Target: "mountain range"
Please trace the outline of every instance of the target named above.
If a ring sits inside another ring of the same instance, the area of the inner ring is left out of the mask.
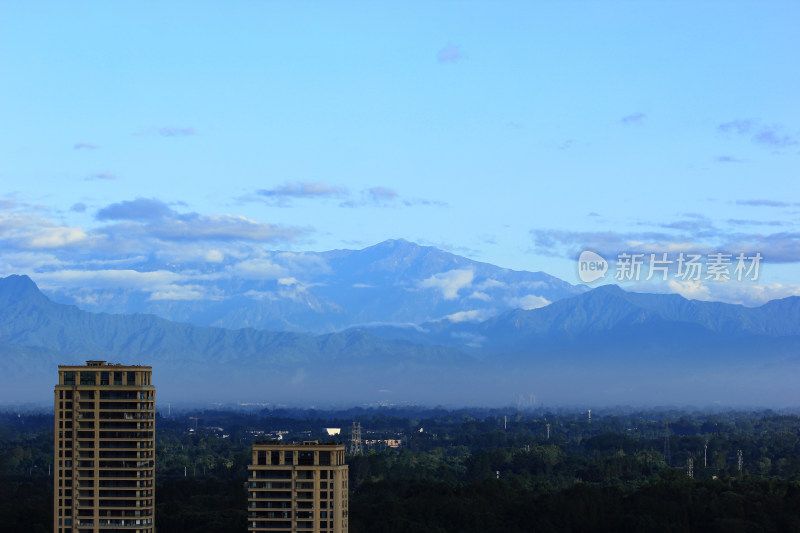
[[[119,283],[96,287],[89,284],[70,285],[57,281],[45,284],[43,291],[56,302],[78,306],[87,311],[121,314],[145,313],[180,322],[228,328],[247,328],[314,333],[326,333],[366,324],[383,323],[417,323],[444,318],[463,319],[487,318],[511,309],[539,307],[587,291],[586,286],[574,285],[542,272],[515,271],[475,261],[428,246],[421,246],[401,239],[387,241],[359,250],[336,250],[324,252],[292,252],[268,251],[260,258],[236,262],[232,258],[218,262],[189,262],[178,265],[161,263],[147,259],[125,266],[136,271],[172,274],[189,271],[198,273],[185,285],[192,288],[179,296],[149,291]]]
[[[74,364],[90,359],[152,365],[160,397],[172,401],[264,401],[276,403],[324,404],[374,402],[404,402],[462,404],[509,404],[521,396],[562,404],[708,404],[716,401],[738,405],[797,405],[796,385],[800,360],[800,297],[775,300],[755,309],[723,303],[691,301],[677,295],[629,293],[615,286],[604,286],[557,299],[544,307],[498,311],[485,320],[461,320],[453,316],[404,324],[371,320],[366,324],[322,334],[245,328],[232,329],[175,322],[152,315],[94,313],[50,300],[28,276],[0,277],[0,377],[4,400],[48,398],[58,364]],[[396,282],[413,293],[427,290],[415,280],[436,279],[437,274],[481,265],[444,262],[437,271],[423,256],[405,262],[419,267],[414,274]],[[401,253],[383,267],[374,267],[363,278],[392,280],[391,270],[403,272]],[[507,286],[523,275],[489,266],[482,267],[494,277],[474,273],[471,285],[503,275]],[[348,270],[349,281],[328,282],[341,288],[362,278]],[[429,306],[433,314],[459,308]],[[330,258],[328,265],[354,264]],[[440,303],[452,304],[443,289]],[[569,291],[553,277],[550,285]],[[428,251],[429,260],[444,256]],[[333,281],[335,271],[325,274]]]

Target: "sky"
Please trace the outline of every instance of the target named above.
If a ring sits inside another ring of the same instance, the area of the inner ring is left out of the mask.
[[[0,2],[0,275],[29,274],[33,277],[89,271],[112,284],[131,274],[144,278],[186,264],[254,261],[266,250],[313,251],[366,247],[387,239],[402,238],[507,268],[543,272],[580,284],[577,256],[588,249],[610,263],[608,276],[594,283],[614,282],[625,254],[664,255],[676,269],[680,254],[698,254],[707,269],[710,253],[730,256],[730,280],[702,277],[621,277],[627,288],[753,305],[800,293],[800,119],[799,4],[795,2],[718,1],[262,2],[91,2]],[[737,254],[760,266],[742,281],[734,276]]]

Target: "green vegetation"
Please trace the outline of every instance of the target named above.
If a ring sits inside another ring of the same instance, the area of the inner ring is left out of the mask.
[[[254,413],[218,411],[190,412],[157,421],[157,526],[162,533],[246,531],[246,493],[243,487],[250,458],[250,443],[280,434],[286,440],[330,440],[322,428],[340,426],[344,432],[335,438],[347,442],[352,421],[361,422],[367,444],[364,455],[349,458],[351,484],[351,532],[565,532],[638,531],[671,532],[800,531],[800,416],[768,412],[689,413],[676,411],[595,413],[590,423],[585,413],[499,410],[355,409],[337,412],[273,410]],[[52,484],[47,470],[52,461],[52,415],[0,414],[0,515],[5,531],[50,531],[52,522]],[[386,447],[386,439],[399,439],[403,444],[397,449]],[[668,448],[665,443],[665,421],[669,422]],[[693,478],[688,475],[689,460],[693,461]]]

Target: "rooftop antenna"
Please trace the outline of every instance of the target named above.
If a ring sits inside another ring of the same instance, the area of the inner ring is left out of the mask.
[[[362,430],[360,422],[356,423],[354,420],[352,429],[350,451],[351,455],[362,455],[363,451],[362,444]]]
[[[669,466],[671,462],[671,455],[669,437],[669,428],[668,421],[669,420],[665,419],[665,424],[664,457],[665,463]]]

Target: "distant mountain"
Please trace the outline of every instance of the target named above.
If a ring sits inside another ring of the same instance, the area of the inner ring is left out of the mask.
[[[417,364],[435,366],[454,360],[458,355],[455,350],[381,339],[363,331],[352,331],[335,334],[313,335],[288,332],[269,332],[250,329],[233,330],[176,323],[150,315],[139,314],[129,315],[96,314],[50,301],[27,276],[10,276],[0,279],[0,369],[4,391],[30,388],[26,381],[53,384],[58,364],[81,364],[86,360],[96,359],[157,366],[161,382],[171,382],[185,394],[188,387],[196,387],[191,394],[196,401],[204,390],[226,390],[225,395],[236,389],[253,394],[261,387],[282,382],[300,385],[310,377],[324,380],[334,369],[346,366],[358,374],[359,381],[366,374],[379,374]],[[338,377],[336,382],[327,383],[326,390],[352,385],[349,380]]]
[[[667,342],[682,340],[673,338],[675,331],[683,330],[682,338],[704,334],[713,339],[723,338],[737,343],[739,339],[757,337],[767,338],[800,337],[800,296],[771,301],[757,308],[749,308],[740,305],[690,300],[675,294],[655,294],[627,292],[615,285],[606,285],[574,297],[561,300],[542,308],[530,310],[514,309],[478,323],[443,320],[421,324],[415,328],[383,326],[368,329],[383,338],[400,338],[422,342],[505,351],[526,351],[543,342],[556,342],[563,344],[598,335],[608,335],[621,330],[644,329],[669,332]],[[619,342],[625,342],[627,337],[620,335]]]
[[[190,283],[210,297],[194,299],[180,299],[162,295],[156,298],[138,289],[124,286],[111,289],[48,287],[44,291],[57,302],[75,305],[87,311],[124,314],[145,313],[176,321],[208,326],[264,329],[319,333],[331,332],[359,325],[379,323],[419,323],[454,315],[464,318],[484,319],[511,309],[536,307],[584,292],[586,287],[573,285],[542,272],[515,271],[475,261],[427,246],[422,246],[403,240],[391,240],[360,250],[337,250],[325,252],[266,252],[264,258],[235,265],[229,262],[170,265],[145,262],[128,267],[141,272],[164,270],[203,272],[203,276]]]
[[[58,365],[92,359],[154,365],[154,378],[162,396],[174,401],[203,399],[314,403],[325,402],[401,401],[460,404],[508,403],[519,395],[534,395],[562,403],[687,404],[720,401],[730,405],[800,405],[800,298],[790,297],[753,308],[727,304],[693,301],[674,295],[628,293],[615,286],[605,286],[531,310],[512,310],[478,323],[447,319],[409,326],[375,325],[322,335],[192,326],[142,314],[128,315],[95,314],[50,301],[27,276],[0,277],[0,392],[0,401],[51,390]],[[379,267],[375,276],[389,276]]]

